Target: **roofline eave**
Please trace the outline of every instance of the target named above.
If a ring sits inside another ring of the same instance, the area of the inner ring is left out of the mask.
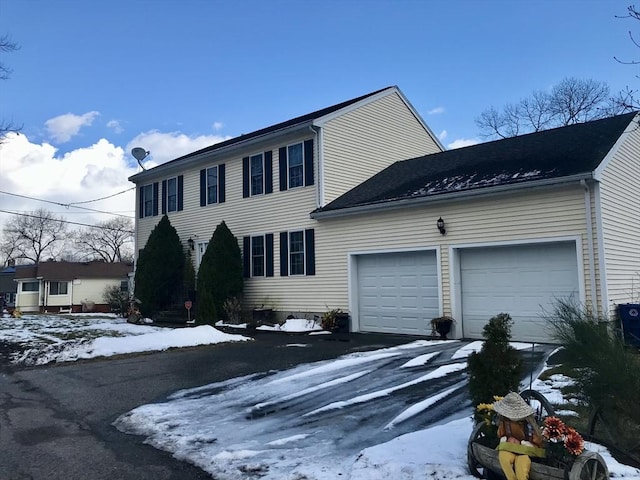
[[[137,173],[129,177],[128,180],[136,184],[140,183],[149,178],[172,173],[173,171],[177,172],[193,166],[205,160],[212,161],[218,156],[226,156],[235,151],[244,149],[260,143],[265,142],[272,138],[307,130],[314,124],[314,120],[308,120],[303,122],[247,139],[243,141],[217,149],[197,152],[183,156],[152,168],[152,169]]]
[[[310,218],[317,220],[341,217],[360,214],[422,206],[462,200],[475,197],[490,197],[518,190],[542,188],[593,180],[593,171],[569,176],[518,183],[481,188],[457,192],[445,193],[432,196],[402,199],[343,208],[334,210],[314,212],[310,212]]]

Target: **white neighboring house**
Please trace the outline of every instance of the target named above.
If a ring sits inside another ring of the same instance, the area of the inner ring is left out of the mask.
[[[84,312],[88,311],[99,312],[110,312],[110,306],[104,302],[103,295],[105,288],[115,285],[123,291],[129,291],[130,275],[133,271],[133,265],[122,262],[111,263],[101,262],[61,262],[47,261],[35,265],[21,266],[16,266],[14,281],[17,282],[16,308],[23,312],[40,312],[57,313]]]

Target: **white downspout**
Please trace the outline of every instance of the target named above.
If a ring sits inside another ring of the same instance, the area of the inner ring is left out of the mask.
[[[581,180],[580,182],[584,189],[587,234],[589,267],[590,279],[591,299],[593,311],[596,315],[599,313],[598,306],[598,302],[596,286],[595,269],[594,237],[593,230],[593,223],[591,203],[591,193],[588,185],[585,180]]]

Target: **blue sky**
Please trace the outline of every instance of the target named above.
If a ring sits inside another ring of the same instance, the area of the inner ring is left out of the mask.
[[[446,147],[478,141],[478,130],[473,120],[485,109],[521,99],[535,90],[546,90],[567,76],[607,82],[613,93],[627,86],[637,88],[639,67],[621,64],[614,59],[640,60],[640,50],[629,40],[629,30],[640,32],[640,22],[621,18],[632,0],[474,0],[227,1],[183,0],[0,0],[0,34],[7,34],[22,47],[18,52],[0,55],[0,60],[14,71],[10,79],[0,83],[0,116],[24,125],[21,137],[9,139],[0,149],[0,190],[63,202],[84,201],[115,193],[131,187],[126,178],[136,170],[129,152],[134,145],[151,150],[150,165],[161,163],[184,153],[388,86],[397,84]],[[27,210],[51,206],[0,194],[0,209]],[[103,210],[133,213],[133,197],[129,194],[93,206]],[[73,208],[58,212],[71,217]]]

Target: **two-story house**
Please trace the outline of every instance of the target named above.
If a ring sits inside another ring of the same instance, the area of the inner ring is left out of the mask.
[[[193,245],[196,271],[216,226],[224,221],[239,241],[243,253],[245,274],[244,301],[245,305],[270,307],[285,314],[319,314],[330,308],[347,307],[341,287],[343,273],[322,267],[333,254],[333,246],[326,243],[322,225],[310,217],[310,212],[325,205],[398,160],[442,151],[443,147],[398,88],[390,87],[342,103],[219,143],[134,175],[129,179],[137,185],[136,249],[143,248],[152,229],[165,213],[186,247]]]
[[[193,239],[197,264],[217,224],[224,220],[239,241],[245,264],[245,305],[274,307],[282,315],[319,313],[337,307],[349,312],[351,330],[426,335],[431,332],[430,318],[451,314],[456,320],[452,337],[481,338],[482,327],[490,317],[505,311],[514,318],[513,339],[525,341],[551,341],[544,318],[558,299],[572,298],[604,313],[613,313],[617,305],[637,299],[640,281],[640,130],[634,113],[444,152],[436,138],[395,86],[192,153],[131,177],[138,191],[137,246],[142,248],[161,215],[166,213],[186,246]]]

